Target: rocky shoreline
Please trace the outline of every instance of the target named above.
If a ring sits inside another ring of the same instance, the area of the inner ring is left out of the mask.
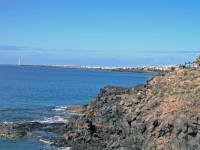
[[[10,124],[0,123],[0,135],[7,138],[20,138],[28,136],[50,141],[51,145],[57,147],[70,147],[70,150],[153,150],[175,149],[180,150],[196,150],[200,149],[200,71],[198,68],[194,69],[189,69],[177,69],[158,76],[154,77],[145,84],[138,85],[133,88],[126,88],[107,86],[101,89],[99,94],[88,105],[76,107],[66,107],[71,110],[79,109],[79,111],[66,117],[68,121],[64,123],[52,123],[30,122],[18,122]],[[43,132],[50,133],[42,135]]]

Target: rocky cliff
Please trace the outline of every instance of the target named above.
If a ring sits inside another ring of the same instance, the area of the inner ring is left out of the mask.
[[[153,78],[145,85],[139,85],[133,88],[124,88],[107,86],[102,89],[97,97],[93,99],[89,105],[83,107],[80,115],[73,115],[68,118],[69,122],[65,125],[60,126],[54,125],[51,129],[59,132],[59,136],[50,139],[53,145],[59,147],[71,147],[71,150],[123,150],[159,150],[163,149],[191,150],[200,149],[200,69],[177,69],[176,70]],[[2,130],[0,134],[5,136],[6,134],[23,136],[27,135],[28,130],[20,134],[24,127],[19,128],[16,124],[14,125],[1,125]],[[36,127],[28,124],[29,130],[33,131]],[[27,122],[23,125],[27,127]],[[39,123],[36,126],[41,127]]]

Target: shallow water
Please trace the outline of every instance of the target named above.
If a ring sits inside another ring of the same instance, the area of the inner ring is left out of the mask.
[[[62,118],[58,117],[66,114],[66,112],[60,111],[64,105],[74,105],[87,104],[94,97],[98,94],[100,88],[107,85],[113,85],[118,86],[131,87],[139,83],[144,83],[148,78],[155,74],[145,73],[115,72],[98,70],[65,69],[59,68],[55,68],[23,66],[0,66],[0,122],[10,122],[23,120],[62,121]],[[17,140],[10,140],[0,139],[0,150],[27,150],[27,145],[29,150],[41,150],[52,149],[48,145],[38,141],[27,138]]]
[[[43,143],[45,142],[41,142],[30,138],[22,138],[24,139],[16,140],[12,140],[0,139],[0,150],[60,150],[55,148],[53,147],[48,146],[50,145]]]

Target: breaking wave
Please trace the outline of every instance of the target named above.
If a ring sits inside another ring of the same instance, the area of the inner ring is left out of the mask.
[[[36,122],[43,123],[49,123],[47,124],[56,123],[68,123],[68,120],[67,120],[60,116],[55,116],[53,117],[43,119],[45,120],[40,120]]]

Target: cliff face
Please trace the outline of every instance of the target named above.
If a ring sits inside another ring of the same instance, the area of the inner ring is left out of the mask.
[[[162,76],[155,77],[144,86],[140,85],[132,89],[128,89],[112,87],[107,87],[103,88],[98,96],[88,106],[85,115],[82,119],[89,123],[89,127],[83,127],[84,134],[80,134],[75,138],[73,138],[73,143],[67,141],[72,148],[73,149],[118,149],[122,150],[137,149],[192,149],[190,150],[200,149],[200,74],[200,70],[182,69],[178,69],[178,70],[168,73]]]
[[[106,87],[102,89],[99,94],[88,106],[84,106],[80,116],[74,115],[68,118],[70,122],[66,125],[54,125],[50,129],[59,131],[59,136],[55,138],[51,138],[52,145],[59,147],[71,147],[72,150],[123,150],[149,150],[166,149],[189,150],[196,150],[200,149],[200,79],[200,70],[184,69],[180,69],[155,77],[149,81],[146,85],[139,85],[134,88],[128,88]],[[27,127],[27,123],[21,123],[20,125],[29,129],[27,132],[41,126],[41,125],[37,123],[37,127],[32,123]],[[1,134],[6,134],[7,132],[11,135],[10,131],[4,126]],[[15,129],[15,135],[16,133],[16,127],[12,125],[10,128]],[[22,133],[26,136],[26,131]],[[18,131],[22,131],[23,127]]]

